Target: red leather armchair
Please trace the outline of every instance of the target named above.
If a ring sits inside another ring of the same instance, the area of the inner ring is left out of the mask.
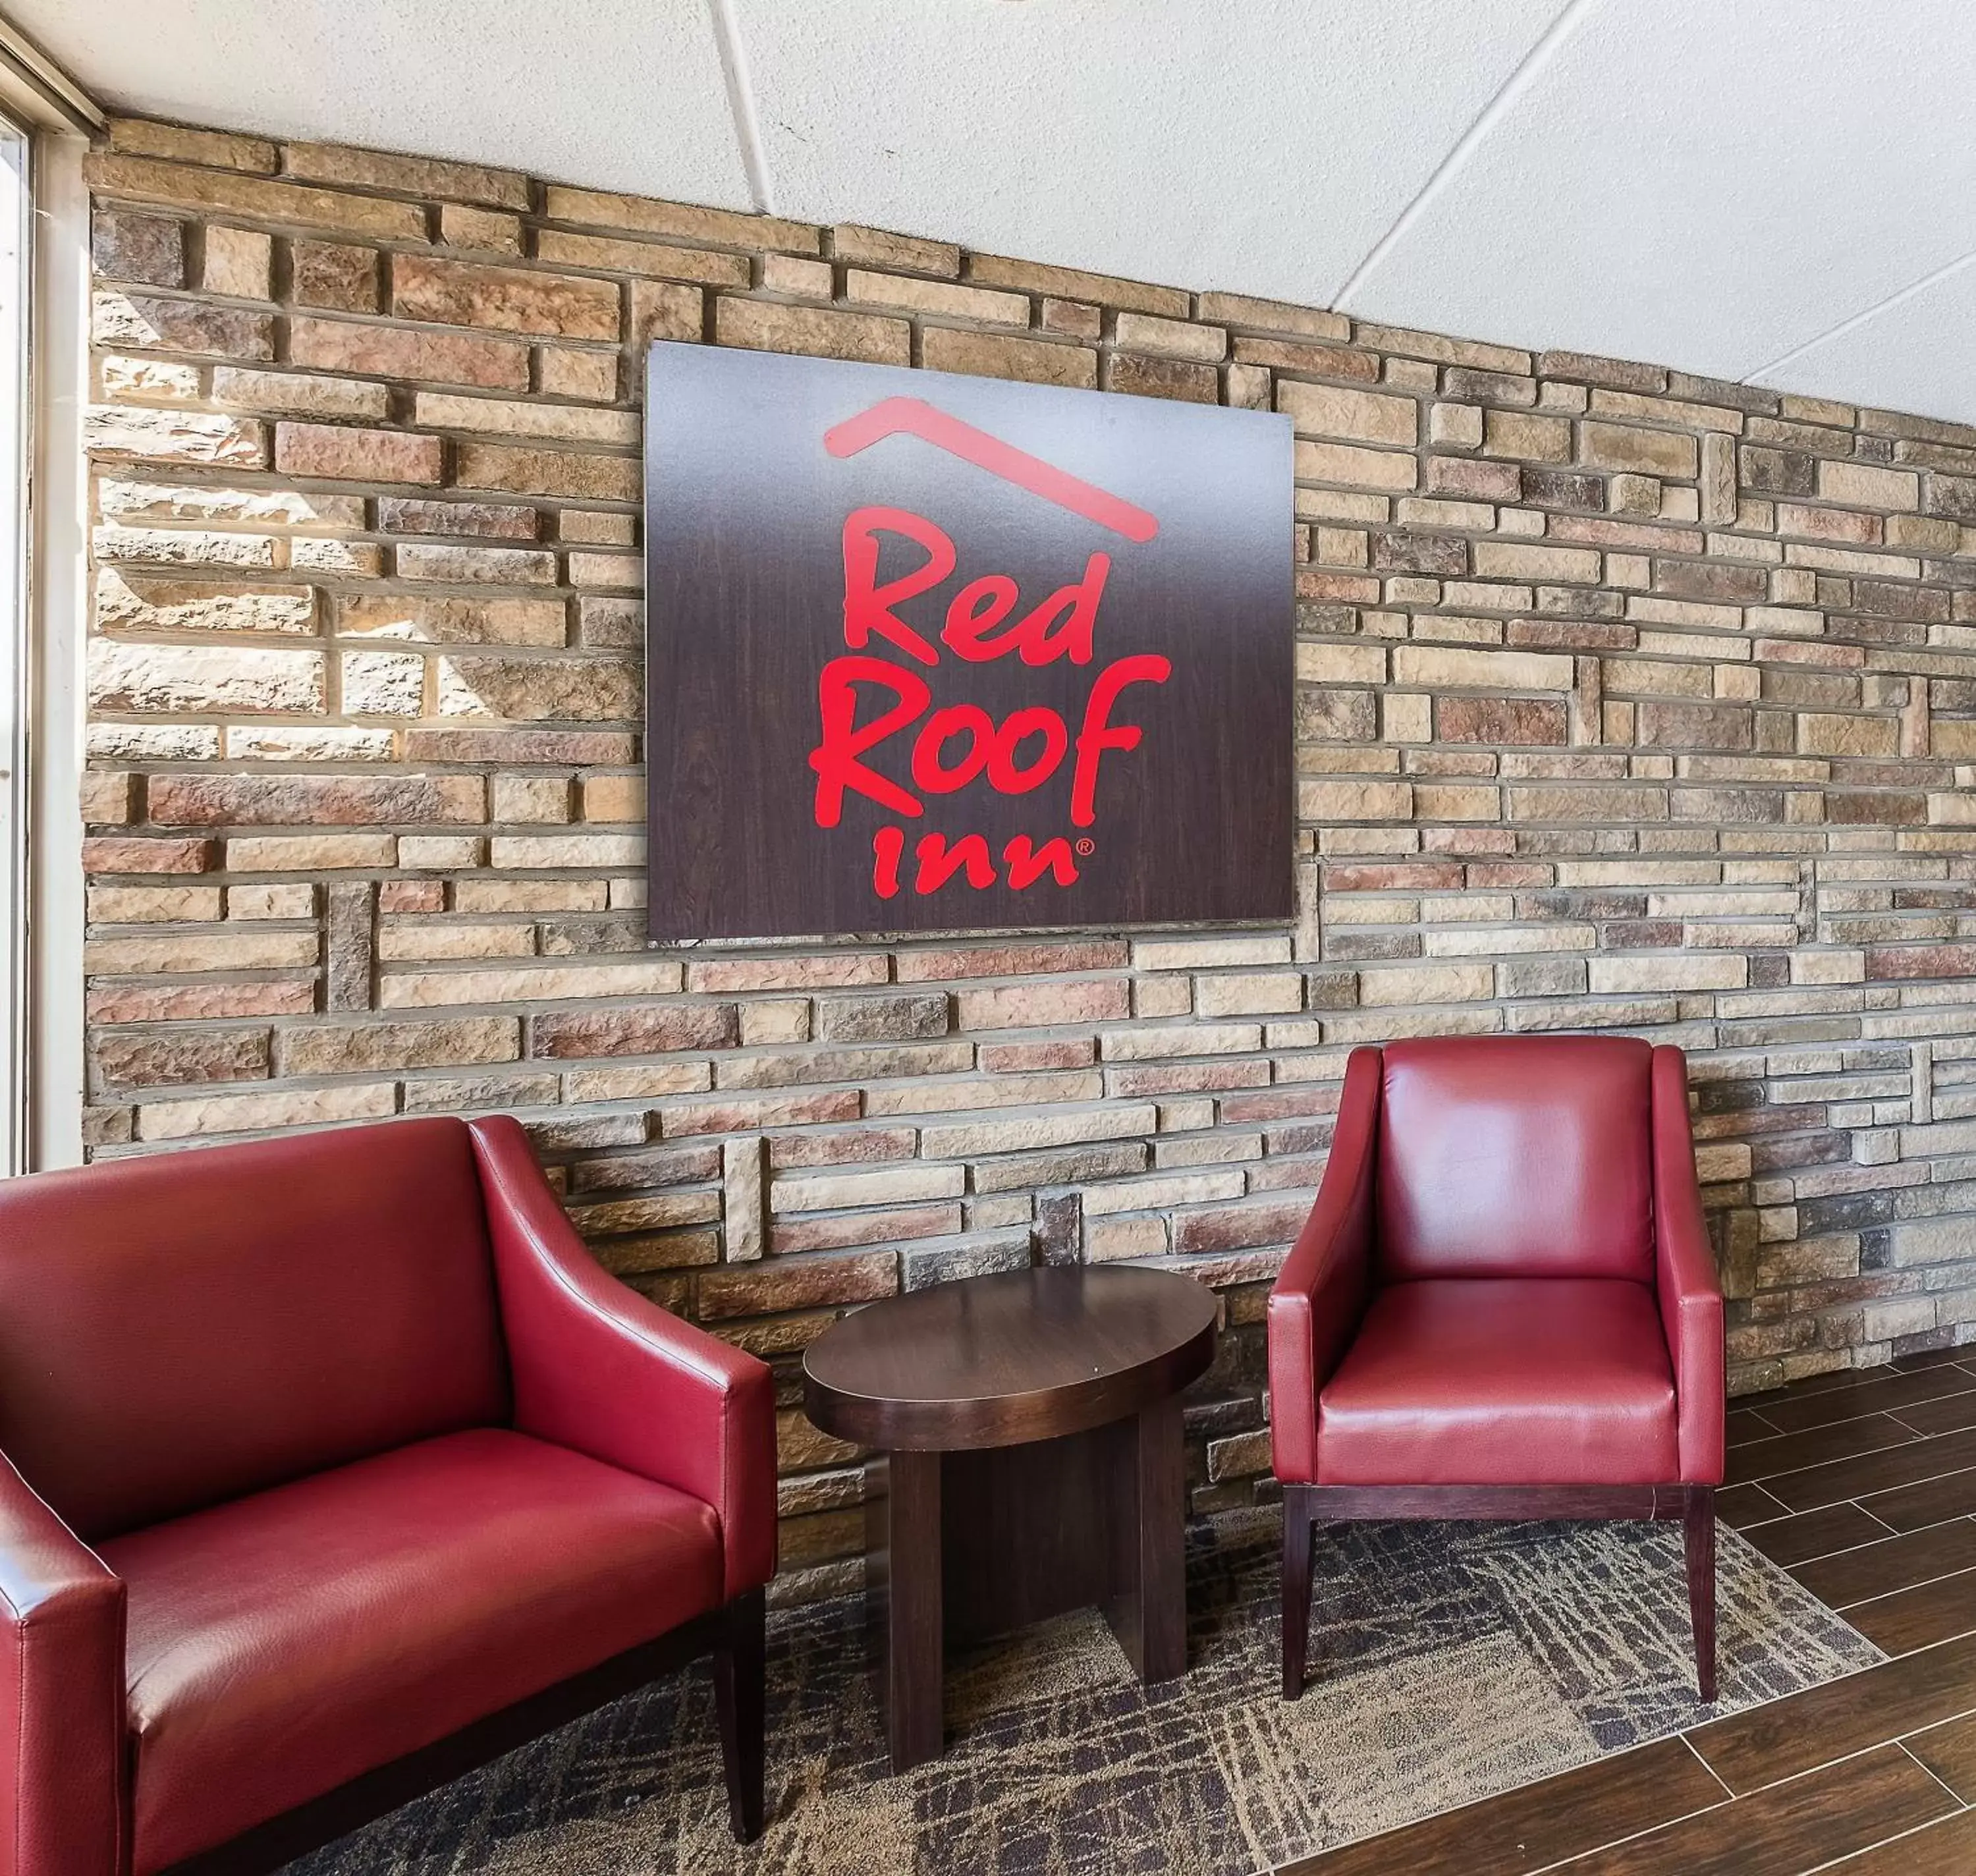
[[[158,1871],[266,1870],[700,1653],[713,1651],[733,1825],[744,1838],[762,1822],[762,1593],[776,1554],[773,1406],[768,1370],[614,1283],[580,1244],[512,1119],[420,1119],[147,1158],[0,1183],[0,1617],[12,1630],[0,1667],[0,1876],[148,1876]]]
[[[1315,1523],[1356,1518],[1660,1518],[1685,1520],[1689,1591],[1701,1699],[1715,1697],[1714,1490],[1724,1477],[1724,1402],[1722,1303],[1697,1186],[1681,1051],[1621,1037],[1526,1037],[1404,1041],[1351,1054],[1327,1166],[1312,1212],[1267,1302],[1274,1469],[1284,1488],[1283,1693],[1294,1700],[1304,1686]]]

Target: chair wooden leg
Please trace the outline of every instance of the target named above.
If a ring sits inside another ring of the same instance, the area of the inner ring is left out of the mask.
[[[726,1636],[716,1648],[713,1658],[716,1702],[733,1835],[737,1841],[749,1842],[759,1836],[763,1827],[766,1702],[765,1597],[758,1588],[734,1599],[726,1608]]]
[[[1700,1697],[1704,1703],[1713,1703],[1717,1696],[1715,1529],[1713,1489],[1705,1487],[1688,1487],[1684,1518],[1688,1584],[1696,1656]]]
[[[1312,1570],[1313,1525],[1306,1495],[1299,1487],[1293,1484],[1284,1488],[1281,1610],[1283,1699],[1293,1701],[1300,1697],[1305,1686]]]

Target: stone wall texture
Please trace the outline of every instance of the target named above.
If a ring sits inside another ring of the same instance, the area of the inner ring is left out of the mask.
[[[627,1282],[778,1364],[791,1593],[845,1581],[859,1538],[855,1456],[801,1418],[794,1360],[840,1307],[953,1275],[1042,1260],[1157,1260],[1222,1291],[1229,1334],[1188,1414],[1194,1504],[1210,1509],[1267,1489],[1261,1306],[1319,1174],[1349,1048],[1408,1033],[1623,1030],[1690,1050],[1702,1175],[1729,1296],[1734,1383],[1742,1389],[1976,1334],[1976,430],[1606,360],[1393,330],[1324,312],[1069,272],[856,226],[826,228],[568,188],[476,166],[123,120],[94,157],[94,602],[88,647],[89,1139],[99,1155],[414,1112],[513,1109],[527,1121],[580,1228]],[[1282,410],[1298,440],[1299,919],[1279,929],[650,951],[642,940],[641,349],[654,335]]]

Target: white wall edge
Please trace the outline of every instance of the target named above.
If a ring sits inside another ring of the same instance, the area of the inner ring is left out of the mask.
[[[82,661],[87,596],[87,467],[83,435],[87,393],[88,196],[83,175],[84,138],[49,130],[36,138],[31,363],[33,422],[29,591],[28,951],[28,1163],[35,1171],[81,1163],[85,1095],[83,951],[84,902],[80,789],[84,757]]]

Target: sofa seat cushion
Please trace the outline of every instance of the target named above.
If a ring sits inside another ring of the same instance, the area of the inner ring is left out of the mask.
[[[128,1587],[129,1721],[134,1745],[134,1869],[146,1876],[715,1607],[723,1590],[720,1538],[713,1509],[676,1490],[516,1433],[488,1428],[443,1436],[133,1533],[102,1545],[104,1559]]]
[[[1652,1289],[1623,1278],[1433,1279],[1375,1289],[1358,1335],[1318,1400],[1317,1480],[1319,1484],[1615,1485],[1678,1481],[1675,1395],[1665,1337]]]

